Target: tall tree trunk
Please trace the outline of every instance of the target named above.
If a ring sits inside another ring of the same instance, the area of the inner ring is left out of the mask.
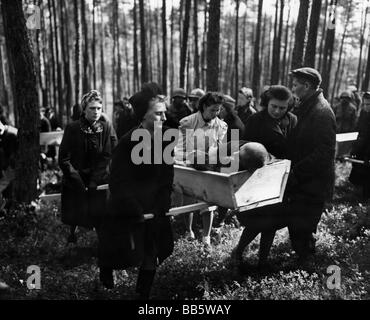
[[[30,40],[23,11],[21,0],[5,0],[1,1],[3,19],[4,31],[8,48],[9,56],[14,67],[15,90],[14,95],[19,118],[18,147],[15,169],[14,193],[16,201],[29,203],[37,197],[37,190],[38,166],[40,148],[39,143],[39,111],[38,98],[36,86],[36,78],[35,67]]]
[[[75,81],[74,86],[75,84],[75,102],[77,105],[80,101],[81,89],[81,35],[80,16],[79,18],[80,12],[78,2],[78,0],[74,0],[74,20],[76,33],[75,44]]]
[[[347,15],[346,19],[343,33],[340,46],[338,62],[334,80],[332,94],[331,99],[331,103],[333,103],[334,98],[335,94],[335,90],[337,85],[338,79],[340,75],[340,71],[342,58],[343,49],[349,22],[351,16],[352,6],[352,0],[350,0],[348,4],[347,13]]]
[[[143,83],[148,82],[148,71],[147,67],[146,44],[146,36],[145,21],[144,0],[139,0],[140,21],[140,29],[141,49],[141,82]]]
[[[88,50],[89,45],[88,42],[88,31],[86,17],[86,4],[85,0],[81,0],[81,17],[82,33],[84,38],[83,43],[83,93],[85,93],[89,91],[90,90],[90,86],[88,76],[89,59]]]
[[[131,94],[131,80],[129,68],[130,62],[129,52],[128,45],[128,40],[127,38],[124,42],[125,57],[126,71],[127,83],[126,85],[125,96],[130,96]],[[126,19],[126,14],[123,14],[123,30],[127,30],[128,28],[127,22]]]
[[[91,45],[92,59],[93,79],[93,86],[95,90],[97,88],[96,69],[96,0],[93,0],[93,5],[92,18],[93,16],[92,25],[92,41]]]
[[[279,25],[278,23],[279,19],[278,15],[279,9],[279,0],[276,0],[275,11],[275,21],[274,30],[273,51],[272,59],[271,74],[271,84],[277,84],[279,80],[280,57],[280,49],[281,39],[279,39],[280,27],[278,30],[278,26],[281,26],[281,22]]]
[[[289,5],[285,31],[284,48],[283,58],[282,63],[282,68],[281,83],[286,83],[286,69],[287,65],[290,65],[287,62],[287,58],[289,42],[288,43],[289,35],[289,24],[290,18],[291,6]]]
[[[188,45],[188,37],[189,31],[190,19],[191,1],[189,0],[185,2],[185,13],[183,26],[182,43],[181,49],[180,66],[180,87],[184,89],[185,83],[185,77],[186,57]]]
[[[367,59],[366,70],[364,80],[362,83],[362,90],[363,92],[367,92],[369,90],[370,74],[370,46],[368,49],[368,55]]]
[[[137,17],[137,2],[138,1],[134,0],[133,14],[134,28],[134,32],[133,36],[134,40],[133,47],[134,69],[134,92],[138,91],[139,87],[140,80],[139,79],[139,71],[138,52],[138,47],[137,32],[138,28]]]
[[[167,84],[168,68],[167,47],[167,31],[166,4],[166,0],[162,0],[162,89],[165,95],[167,95]]]
[[[236,0],[236,10],[235,29],[235,40],[234,65],[235,75],[234,73],[235,81],[235,86],[233,89],[233,94],[236,98],[239,88],[239,13],[240,1]]]
[[[315,68],[316,47],[318,30],[319,23],[320,17],[321,12],[322,0],[313,0],[310,18],[310,24],[307,43],[304,61],[304,66]]]
[[[72,82],[70,70],[69,41],[69,34],[68,29],[69,23],[69,19],[65,2],[61,0],[60,5],[60,10],[61,32],[61,38],[63,58],[64,69],[64,83],[66,90],[66,94],[65,101],[67,121],[68,123],[71,118],[71,108],[73,103],[72,100]]]
[[[245,86],[246,84],[246,76],[247,72],[246,67],[246,53],[247,43],[246,45],[247,38],[246,33],[247,35],[247,9],[244,15],[243,27],[242,44],[243,51],[242,76],[242,85]]]
[[[323,25],[321,33],[321,38],[319,52],[318,71],[319,69],[322,74],[322,64],[323,52],[326,34],[327,15],[328,11],[328,0],[325,1],[324,20]]]
[[[57,82],[58,104],[58,108],[59,112],[56,114],[58,114],[59,122],[61,123],[63,122],[63,118],[64,108],[65,102],[63,98],[63,94],[62,73],[62,68],[60,58],[60,54],[59,46],[60,48],[59,37],[59,27],[57,19],[57,15],[56,4],[55,0],[52,1],[53,9],[54,22],[55,32],[55,37],[54,35],[56,53],[57,75]]]
[[[206,37],[208,29],[208,23],[207,25],[208,17],[207,19],[208,13],[208,8],[207,1],[204,1],[204,17],[203,36],[202,46],[201,59],[201,68],[202,66],[201,74],[201,78],[202,88],[205,88],[206,86],[206,60],[207,42]]]
[[[324,50],[322,69],[322,88],[325,96],[327,97],[328,95],[330,78],[332,65],[333,50],[335,37],[336,17],[336,10],[337,0],[331,0],[331,6],[330,17],[328,22],[326,38]]]
[[[255,96],[259,96],[260,80],[261,69],[260,62],[260,58],[259,54],[260,48],[261,26],[262,20],[262,14],[263,0],[259,0],[258,5],[258,14],[256,32],[255,36],[254,49],[254,59],[253,68],[252,89]]]
[[[199,57],[199,46],[198,25],[198,0],[194,0],[193,15],[193,24],[194,44],[194,82],[193,84],[194,88],[199,88],[200,84],[200,70],[199,62],[200,64]]]
[[[300,4],[296,27],[295,32],[295,42],[293,51],[292,64],[292,70],[302,67],[303,63],[304,43],[305,45],[306,32],[308,16],[309,5],[309,1],[305,0],[300,0]]]
[[[175,68],[174,63],[175,65],[174,52],[174,29],[175,19],[174,14],[175,16],[175,10],[173,5],[173,1],[172,0],[171,15],[171,25],[170,44],[170,61],[171,59],[170,68],[170,91],[172,95],[172,93],[174,89],[174,83],[175,77],[174,72],[175,74]]]
[[[369,7],[367,5],[368,5],[368,1],[366,1],[366,7],[365,5],[363,8],[364,13],[363,11],[361,22],[360,43],[360,51],[358,64],[357,73],[356,85],[358,89],[361,87],[361,82],[363,73],[362,72],[362,55],[364,43],[364,36],[366,31],[367,25],[367,19]]]
[[[56,33],[55,29],[56,30],[55,26],[53,26],[53,17],[51,0],[48,0],[49,20],[50,28],[50,32],[49,43],[51,47],[51,58],[52,78],[52,84],[51,82],[52,88],[53,105],[56,109],[57,103],[57,78],[56,71],[55,48],[55,44],[53,34],[53,29]]]
[[[105,43],[105,35],[104,31],[103,16],[102,7],[100,4],[100,23],[101,27],[100,32],[101,37],[100,46],[100,73],[101,80],[100,91],[102,95],[104,100],[104,101],[105,106],[107,102],[107,98],[105,93],[106,91],[106,86],[105,65],[105,59],[104,55]]]
[[[207,91],[218,91],[219,60],[219,54],[220,32],[220,21],[221,11],[220,13],[221,0],[214,0],[210,2],[209,13],[209,25],[207,35]]]

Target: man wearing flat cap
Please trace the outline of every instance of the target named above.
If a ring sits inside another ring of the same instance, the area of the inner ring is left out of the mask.
[[[314,234],[321,217],[325,202],[332,197],[334,186],[334,165],[336,134],[336,123],[334,114],[320,87],[322,79],[320,73],[312,68],[305,67],[291,71],[292,81],[292,92],[300,100],[295,111],[298,122],[292,133],[288,143],[288,158],[293,162],[286,192],[287,210],[289,217],[289,231],[293,248],[298,255],[300,262],[305,263],[315,253],[315,241]]]

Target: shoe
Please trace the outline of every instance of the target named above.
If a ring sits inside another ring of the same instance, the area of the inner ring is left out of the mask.
[[[195,239],[195,235],[193,231],[187,231],[185,234],[185,238],[190,240],[194,240]]]
[[[114,288],[113,271],[112,269],[106,268],[100,268],[100,272],[99,276],[100,280],[105,288],[109,289],[113,289]]]

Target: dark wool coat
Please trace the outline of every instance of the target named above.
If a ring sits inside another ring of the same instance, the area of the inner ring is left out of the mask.
[[[280,121],[280,123],[269,115],[267,109],[250,116],[247,122],[245,131],[244,140],[258,142],[264,145],[267,151],[279,159],[286,159],[288,152],[288,138],[295,127],[297,123],[297,119],[295,115],[289,112]]]
[[[97,220],[95,219],[105,213],[106,191],[96,191],[96,186],[108,183],[109,165],[113,149],[117,142],[115,132],[111,124],[102,116],[99,120],[103,129],[101,132],[94,133],[96,145],[93,151],[88,147],[89,143],[89,134],[82,130],[82,121],[78,120],[66,126],[59,151],[59,165],[63,173],[61,206],[62,222],[69,225],[75,225],[87,227],[96,226]],[[89,188],[88,192],[85,188]]]
[[[297,109],[296,113],[298,121],[297,125],[293,130],[288,142],[289,158],[292,162],[291,174],[288,183],[288,193],[291,198],[298,199],[315,203],[320,203],[324,202],[332,197],[334,186],[334,165],[336,138],[336,123],[334,114],[329,104],[323,95],[322,90],[318,90],[314,95],[302,102]]]
[[[113,155],[110,180],[109,184],[111,193],[110,210],[110,217],[104,220],[98,231],[99,241],[99,265],[115,269],[126,268],[132,266],[139,266],[145,256],[158,257],[159,264],[173,252],[173,238],[170,218],[165,216],[170,208],[174,170],[172,164],[153,164],[153,143],[149,146],[152,158],[150,164],[135,164],[131,157],[134,147],[140,143],[131,139],[132,132],[137,128],[134,128],[120,139],[119,143]],[[155,214],[155,219],[144,221],[143,214]],[[163,150],[167,145],[171,142],[163,142]]]

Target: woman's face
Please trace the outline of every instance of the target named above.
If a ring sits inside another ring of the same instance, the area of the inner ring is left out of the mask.
[[[219,114],[221,110],[221,104],[216,104],[209,106],[205,106],[202,114],[204,119],[209,121],[217,117]]]
[[[90,122],[96,122],[101,117],[102,113],[102,104],[98,101],[93,101],[89,102],[85,110],[85,118]]]
[[[153,128],[154,126],[154,122],[158,121],[162,122],[166,121],[166,113],[167,109],[165,103],[160,101],[154,101],[156,102],[151,102],[151,104],[148,111],[147,112],[144,117],[143,123],[148,127]]]
[[[288,110],[288,108],[289,100],[280,100],[273,98],[269,100],[268,107],[268,113],[272,118],[276,119],[280,119],[284,117]]]

